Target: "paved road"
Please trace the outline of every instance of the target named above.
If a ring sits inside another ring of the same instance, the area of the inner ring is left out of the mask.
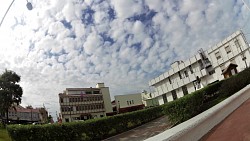
[[[206,135],[200,140],[203,141],[250,141],[250,99],[249,99],[245,102],[218,125],[214,128]]]
[[[171,127],[171,125],[166,116],[161,117],[151,122],[145,124],[136,128],[120,134],[109,138],[104,140],[105,141],[141,141],[153,136],[154,136],[162,132]]]

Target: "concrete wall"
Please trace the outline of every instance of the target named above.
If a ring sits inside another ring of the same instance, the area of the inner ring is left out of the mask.
[[[198,140],[209,132],[209,131],[223,120],[236,109],[244,102],[248,99],[250,98],[250,85],[249,85],[244,88],[235,94],[218,104],[204,112],[174,127],[146,140],[147,141],[171,141],[175,140],[184,141],[194,141]]]
[[[109,89],[109,87],[102,87],[100,88],[103,96],[105,111],[106,113],[110,113],[113,112],[111,101]]]

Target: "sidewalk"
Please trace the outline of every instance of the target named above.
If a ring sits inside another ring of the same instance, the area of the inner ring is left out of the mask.
[[[218,125],[215,127],[202,138],[201,141],[250,141],[250,99],[246,100],[241,106],[232,113],[224,120]]]
[[[156,135],[162,132],[171,127],[170,123],[166,117],[166,115],[155,120],[145,124],[136,128],[123,133],[117,135],[104,140],[105,141],[140,141]]]

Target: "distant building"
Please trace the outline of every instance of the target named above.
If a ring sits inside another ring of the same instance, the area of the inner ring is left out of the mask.
[[[209,49],[205,51],[201,50],[198,51],[198,54],[184,61],[177,61],[172,64],[170,69],[164,73],[157,77],[149,81],[149,85],[154,87],[155,91],[152,95],[152,97],[157,99],[160,105],[177,99],[197,90],[207,85],[212,83],[229,77],[243,70],[249,66],[250,58],[249,46],[242,31],[237,31],[228,37]]]
[[[118,113],[123,113],[139,110],[144,108],[146,106],[143,104],[142,95],[141,93],[137,93],[135,94],[120,95],[116,95],[115,98],[115,102],[116,108]]]
[[[33,122],[45,123],[47,119],[48,115],[48,113],[46,109],[44,108],[25,108],[19,105],[17,106],[14,107],[16,108],[12,108],[8,110],[8,122],[19,123],[35,123]],[[2,118],[4,119],[2,120],[6,120],[7,115],[5,113]]]
[[[160,105],[159,104],[158,100],[157,99],[152,97],[152,94],[147,92],[147,91],[144,90],[141,94],[142,98],[142,101],[146,108],[147,107],[152,107]]]
[[[89,87],[91,88],[67,88],[64,92],[59,94],[59,99],[61,114],[62,122],[68,122],[80,120],[84,120],[103,117],[110,113],[113,113],[110,96],[109,89],[108,87],[105,87],[104,83],[98,83],[95,88]]]

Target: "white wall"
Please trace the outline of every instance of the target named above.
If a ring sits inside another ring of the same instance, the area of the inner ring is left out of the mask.
[[[105,111],[106,113],[110,113],[113,112],[111,101],[109,89],[108,87],[102,87],[101,89],[100,87],[103,96]]]
[[[160,105],[164,104],[163,97],[161,96],[156,97],[158,98],[159,104]]]
[[[137,93],[135,94],[120,95],[116,95],[115,97],[116,107],[119,108],[124,108],[138,105],[142,105],[143,104],[142,99],[142,95],[141,93]],[[133,104],[132,102],[133,100]]]

